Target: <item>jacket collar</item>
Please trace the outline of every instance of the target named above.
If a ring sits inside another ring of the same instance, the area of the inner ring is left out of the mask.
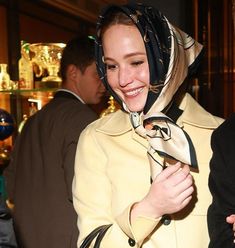
[[[218,121],[215,117],[200,106],[193,97],[186,93],[179,107],[179,108],[183,110],[182,114],[177,121],[177,124],[183,127],[184,123],[195,126],[208,129],[215,129],[218,125]],[[119,110],[118,111],[105,117],[104,118],[99,125],[96,130],[103,133],[114,136],[118,135],[123,134],[133,129],[130,122],[129,114]],[[132,135],[136,136],[135,134]]]
[[[186,93],[179,107],[179,108],[184,111],[177,121],[177,124],[182,127],[183,127],[184,123],[202,128],[209,129],[213,129],[217,128],[218,124],[218,118],[217,118],[207,111],[200,105],[198,103],[190,94]]]
[[[132,128],[129,117],[129,114],[121,110],[118,110],[114,113],[112,113],[102,119],[101,123],[96,130],[100,132],[115,136],[118,135],[123,134],[131,130]]]
[[[131,137],[146,148],[148,147],[148,144],[147,139],[145,139],[136,133],[133,128],[130,121],[129,114],[121,110],[119,110],[114,113],[112,113],[105,117],[100,121],[104,123],[101,123],[96,130],[96,131],[112,136],[118,136],[128,132],[131,132]]]

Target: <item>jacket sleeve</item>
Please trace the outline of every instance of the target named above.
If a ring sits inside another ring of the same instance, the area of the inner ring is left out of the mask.
[[[211,143],[213,154],[210,164],[209,186],[213,199],[212,203],[208,210],[208,227],[210,238],[210,243],[209,248],[235,248],[232,226],[226,222],[226,217],[231,214],[235,214],[235,169],[235,117],[232,122],[226,122],[223,124],[213,133]]]
[[[0,194],[0,247],[3,248],[11,247],[12,248],[17,248],[17,246],[15,234],[13,226],[13,222],[12,217],[10,211],[6,205],[4,197]]]
[[[5,178],[7,195],[8,199],[11,203],[14,203],[15,194],[15,187],[16,173],[19,156],[19,150],[21,135],[19,135],[16,140],[14,145],[12,153],[11,152],[10,162],[6,169],[5,169],[3,173]]]
[[[136,219],[136,220],[131,226],[130,221],[130,211],[132,204],[123,209],[117,217],[112,214],[112,191],[111,182],[107,174],[106,168],[107,160],[107,156],[103,151],[96,139],[93,137],[91,129],[88,128],[81,134],[78,145],[75,160],[75,174],[73,182],[73,203],[78,215],[78,226],[80,233],[78,243],[79,248],[86,236],[99,226],[113,224],[106,233],[102,241],[102,248],[115,248],[140,247],[145,238],[151,233],[158,223],[159,220],[147,218],[143,216]]]

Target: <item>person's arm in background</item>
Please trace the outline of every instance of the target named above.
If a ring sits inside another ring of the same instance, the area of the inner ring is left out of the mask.
[[[17,247],[15,235],[14,231],[12,218],[10,210],[7,206],[4,198],[0,193],[0,246],[1,248],[5,248],[10,247],[15,248]]]
[[[20,145],[21,139],[20,134],[16,139],[10,158],[10,162],[9,164],[4,171],[3,174],[5,178],[6,187],[7,195],[7,199],[9,203],[14,204],[14,191],[15,187],[16,173],[18,161],[19,151],[18,152]]]
[[[209,248],[231,248],[235,247],[234,238],[233,224],[233,219],[228,222],[229,219],[226,220],[227,217],[235,213],[235,142],[235,115],[232,115],[232,117],[224,123],[213,133],[211,141],[211,146],[213,151],[213,155],[210,163],[210,167],[209,186],[211,193],[213,197],[213,201],[208,210],[208,229],[210,237],[210,241]]]

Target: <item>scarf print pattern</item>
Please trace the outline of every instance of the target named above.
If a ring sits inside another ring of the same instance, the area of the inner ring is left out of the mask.
[[[129,112],[132,125],[137,133],[147,139],[149,143],[149,147],[147,151],[151,167],[151,172],[152,180],[164,167],[164,163],[159,160],[159,156],[172,159],[192,166],[197,168],[197,161],[194,146],[188,134],[171,119],[162,112],[171,102],[175,94],[188,75],[192,75],[198,66],[200,56],[202,49],[202,45],[197,42],[184,32],[170,24],[168,20],[157,9],[141,4],[127,4],[129,5],[119,6],[111,5],[104,9],[99,18],[97,25],[96,50],[97,66],[99,74],[104,84],[114,97],[121,105],[125,111]],[[130,17],[142,35],[145,46],[148,59],[150,74],[150,87],[146,103],[143,112],[139,113],[129,111],[127,107],[116,94],[108,84],[105,65],[103,59],[103,51],[100,36],[100,28],[107,13],[118,10]]]

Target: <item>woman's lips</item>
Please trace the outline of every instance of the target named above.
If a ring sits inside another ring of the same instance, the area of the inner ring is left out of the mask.
[[[133,97],[137,95],[141,92],[142,92],[144,88],[142,87],[140,88],[134,89],[123,92],[124,95],[128,97]]]

